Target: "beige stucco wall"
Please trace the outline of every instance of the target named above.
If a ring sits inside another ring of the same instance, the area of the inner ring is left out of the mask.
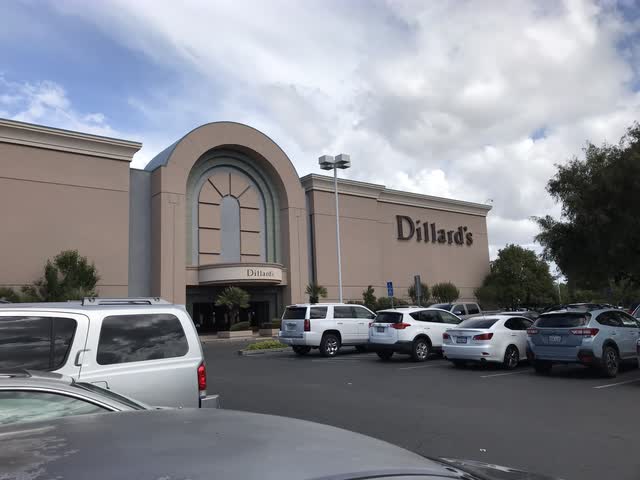
[[[420,274],[423,282],[431,286],[436,282],[451,281],[460,289],[462,299],[473,299],[473,290],[479,286],[489,270],[489,256],[485,214],[476,215],[423,207],[390,203],[379,199],[375,192],[369,197],[340,194],[340,216],[343,292],[344,300],[361,300],[363,291],[369,284],[375,288],[377,296],[386,296],[386,281],[393,281],[396,296],[405,297],[415,275]],[[316,280],[328,290],[328,300],[338,299],[335,223],[335,206],[333,193],[311,189],[307,194],[313,207],[312,211],[315,257]],[[396,215],[405,215],[423,222],[436,223],[439,229],[454,230],[461,226],[467,226],[469,231],[473,232],[473,242],[472,246],[418,242],[415,237],[411,240],[403,241],[397,239]]]
[[[41,277],[47,259],[66,249],[76,249],[96,265],[101,278],[97,288],[101,296],[126,296],[128,283],[129,161],[52,150],[0,141],[0,204],[2,208],[2,239],[0,251],[0,286],[19,286],[31,283]]]

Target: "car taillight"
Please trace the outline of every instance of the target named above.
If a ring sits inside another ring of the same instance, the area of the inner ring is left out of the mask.
[[[570,332],[571,334],[576,335],[587,337],[596,336],[599,331],[599,329],[595,328],[578,328],[574,329],[571,329]]]
[[[530,335],[537,335],[539,332],[540,331],[536,328],[528,328],[527,330],[527,334]]]
[[[197,371],[198,383],[198,387],[199,391],[205,391],[207,387],[206,370],[206,368],[204,362],[199,365]]]
[[[397,330],[402,330],[412,325],[410,324],[402,322],[400,323],[395,323],[391,324],[391,327]]]
[[[485,334],[481,334],[473,336],[473,340],[488,340],[492,339],[493,335],[493,333],[483,333]]]
[[[309,319],[305,319],[304,322],[304,331],[306,332],[310,332],[311,330],[310,325],[310,321]]]
[[[450,335],[447,333],[443,333],[443,340],[447,340],[450,339]]]

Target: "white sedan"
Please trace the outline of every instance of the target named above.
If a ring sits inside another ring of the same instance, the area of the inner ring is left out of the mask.
[[[454,328],[448,329],[443,335],[443,352],[446,358],[453,362],[455,366],[464,366],[466,362],[472,361],[481,363],[490,362],[500,363],[507,369],[515,368],[521,360],[526,360],[527,330],[532,324],[531,320],[523,317],[505,314],[471,318],[463,321]]]

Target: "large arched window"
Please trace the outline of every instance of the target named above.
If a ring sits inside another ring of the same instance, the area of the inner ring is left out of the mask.
[[[264,262],[266,253],[265,234],[264,203],[259,191],[250,178],[241,171],[232,168],[220,167],[205,173],[198,197],[198,218],[197,222],[198,240],[198,259],[200,265],[223,263],[248,262]]]

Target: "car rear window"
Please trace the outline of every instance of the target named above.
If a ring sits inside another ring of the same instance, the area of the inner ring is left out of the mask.
[[[0,317],[0,369],[7,369],[56,370],[63,365],[67,357],[76,329],[76,321],[69,318],[29,316],[13,316],[11,317]]]
[[[570,328],[582,326],[588,324],[588,317],[583,313],[578,314],[576,313],[562,313],[560,314],[546,314],[539,317],[535,322],[534,326],[542,328]]]
[[[286,307],[283,317],[284,320],[305,319],[306,311],[307,307]]]
[[[486,329],[492,327],[496,323],[498,319],[484,318],[478,319],[474,318],[472,319],[468,319],[461,322],[456,326],[459,328],[465,328]]]
[[[401,323],[404,314],[397,312],[379,312],[374,320],[374,323]]]

